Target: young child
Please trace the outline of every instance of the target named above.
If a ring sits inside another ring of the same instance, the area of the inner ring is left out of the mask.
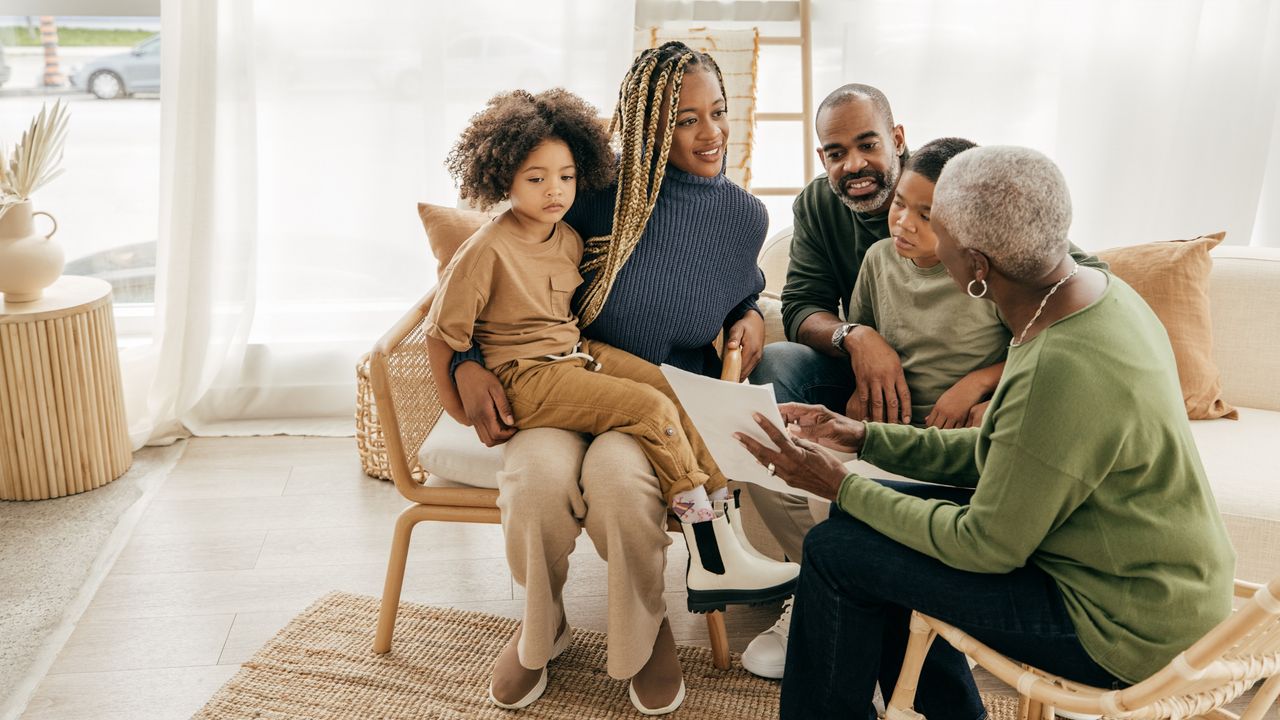
[[[616,430],[635,436],[655,471],[666,499],[681,522],[691,546],[691,563],[724,579],[713,592],[689,589],[690,610],[704,610],[730,603],[755,603],[787,595],[794,585],[799,565],[778,562],[746,552],[723,516],[727,484],[657,367],[622,350],[581,337],[571,302],[579,283],[584,241],[563,221],[578,189],[593,190],[610,185],[615,162],[606,133],[590,104],[559,88],[538,95],[517,91],[496,95],[472,121],[449,156],[449,168],[461,185],[461,195],[487,207],[508,199],[511,208],[489,222],[463,244],[445,270],[427,318],[428,350],[442,403],[453,418],[467,425],[457,390],[448,380],[452,355],[479,344],[486,364],[504,386],[518,428],[551,427],[595,434]]]
[[[977,302],[957,291],[936,254],[937,241],[929,222],[934,186],[946,162],[976,144],[960,138],[943,138],[927,143],[910,156],[897,187],[889,217],[891,236],[869,247],[852,295],[850,321],[874,327],[899,354],[912,400],[910,416],[915,424],[943,428],[956,428],[980,424],[986,401],[999,382],[1011,334],[991,302]],[[979,297],[986,289],[974,287],[969,291]]]

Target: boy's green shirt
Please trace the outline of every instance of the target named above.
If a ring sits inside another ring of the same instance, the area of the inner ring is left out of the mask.
[[[891,238],[876,242],[867,252],[853,292],[849,320],[873,327],[899,355],[905,378],[910,390],[912,424],[922,426],[941,396],[971,372],[997,364],[1005,359],[1011,334],[1003,322],[994,303],[972,298],[958,288],[941,263],[924,269],[898,254]]]
[[[943,431],[869,422],[861,457],[883,469],[928,481],[976,488],[969,506],[910,497],[853,474],[846,478],[837,497],[840,507],[890,538],[961,570],[1005,574],[1032,561],[1055,579],[1084,648],[1099,665],[1127,683],[1142,681],[1228,615],[1231,605],[1235,558],[1200,460],[1183,407],[1174,358],[1164,328],[1143,300],[1126,283],[1108,274],[1109,288],[1097,302],[1051,325],[1025,345],[1010,349],[1006,366],[981,428]]]

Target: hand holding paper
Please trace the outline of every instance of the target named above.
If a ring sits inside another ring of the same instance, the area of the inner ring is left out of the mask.
[[[742,434],[735,436],[751,454],[790,486],[807,494],[828,500],[836,500],[843,481],[848,473],[843,463],[830,452],[814,442],[798,437],[792,437],[759,414],[753,418],[778,450],[765,446],[752,438]],[[782,407],[784,422],[793,419],[784,411],[799,408],[807,409],[813,406],[789,404]]]
[[[830,500],[834,493],[812,492],[807,487],[817,489],[820,484],[806,482],[812,469],[823,468],[827,486],[834,477],[836,489],[844,475],[843,465],[838,459],[812,443],[802,441],[798,444],[785,436],[783,417],[779,411],[771,385],[756,386],[730,383],[687,372],[664,364],[662,371],[720,468],[729,478],[753,483],[774,491]],[[770,460],[759,460],[736,438],[740,435],[753,440],[756,448],[778,458],[774,462],[776,476],[765,468]],[[788,485],[783,477],[800,483],[800,487]],[[765,424],[775,431],[777,438],[772,440]],[[753,415],[760,415],[764,423],[755,422]]]

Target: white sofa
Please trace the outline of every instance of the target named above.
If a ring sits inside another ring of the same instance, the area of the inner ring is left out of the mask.
[[[1192,430],[1212,488],[1238,557],[1235,576],[1249,581],[1266,582],[1280,574],[1280,249],[1219,246],[1211,252],[1214,260],[1210,293],[1215,361],[1220,369],[1224,400],[1239,410],[1239,420],[1192,420]],[[766,343],[784,340],[780,303],[776,299],[785,279],[791,233],[788,229],[771,238],[762,251],[760,264],[766,275]],[[864,465],[859,470],[874,472],[876,477],[892,476]]]

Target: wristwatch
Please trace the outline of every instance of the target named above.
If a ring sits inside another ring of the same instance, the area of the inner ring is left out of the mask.
[[[833,333],[831,339],[832,344],[834,348],[842,352],[847,353],[843,345],[844,340],[853,329],[859,326],[859,323],[844,323],[837,327]]]

